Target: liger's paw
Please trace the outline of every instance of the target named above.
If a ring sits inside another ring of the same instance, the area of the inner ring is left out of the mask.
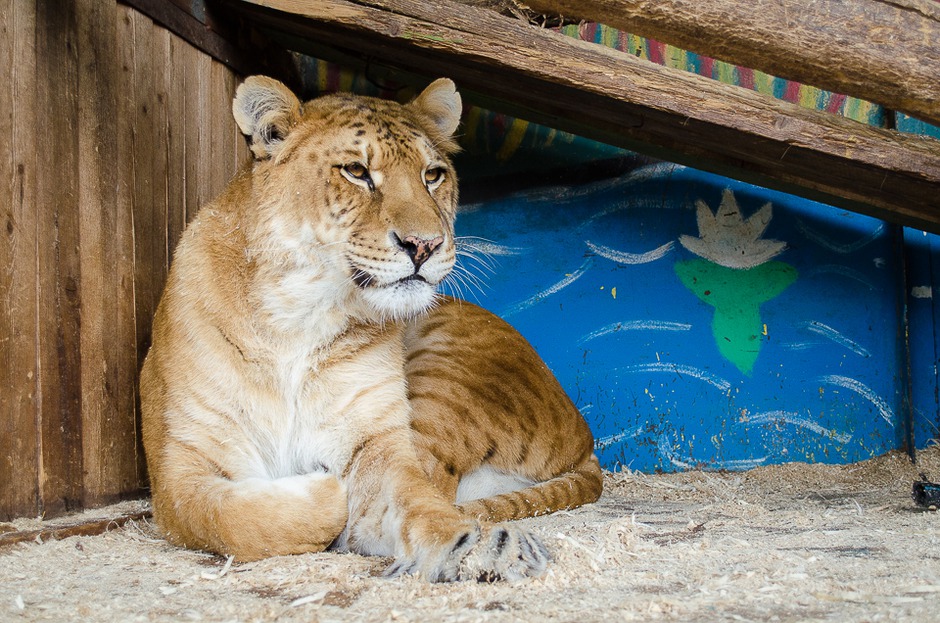
[[[459,577],[463,579],[491,582],[502,580],[510,581],[539,576],[544,572],[550,559],[550,554],[540,540],[532,534],[516,526],[501,524],[484,527],[482,538],[469,552],[460,564]]]
[[[429,545],[426,541],[417,545],[414,557],[398,559],[388,569],[384,575],[392,577],[404,574],[418,574],[432,582],[447,582],[461,579],[459,574],[461,562],[480,541],[482,533],[480,526],[476,521],[469,520],[459,527],[452,539],[442,544]]]
[[[447,545],[434,551],[423,551],[413,559],[398,560],[387,570],[386,575],[419,574],[433,582],[443,582],[459,580],[474,580],[482,582],[510,581],[539,576],[544,572],[550,557],[546,548],[534,535],[515,526],[501,525],[474,525],[471,529],[461,532]]]

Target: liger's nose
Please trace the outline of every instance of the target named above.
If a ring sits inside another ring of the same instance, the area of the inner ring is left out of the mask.
[[[411,235],[401,238],[396,235],[395,238],[398,245],[408,254],[414,265],[416,272],[422,266],[441,245],[444,240],[442,236],[438,236],[430,240]]]

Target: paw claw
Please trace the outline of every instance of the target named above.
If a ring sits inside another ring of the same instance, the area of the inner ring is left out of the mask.
[[[511,581],[542,575],[550,559],[547,550],[534,535],[516,527],[510,526],[496,526],[490,528],[489,533],[480,541],[479,545],[469,552],[460,565],[460,579],[475,579],[479,582],[493,582],[503,580]]]
[[[490,525],[482,526],[474,523],[469,531],[457,532],[450,542],[419,554],[414,561],[406,560],[396,561],[386,572],[386,577],[418,573],[431,582],[446,582],[458,580],[469,580],[484,583],[519,580],[528,577],[537,577],[543,573],[550,558],[547,550],[536,536],[518,527],[510,525]]]
[[[411,575],[415,573],[416,567],[416,562],[407,560],[400,560],[395,562],[387,568],[383,574],[383,577],[388,578],[392,578],[399,577],[403,575]]]

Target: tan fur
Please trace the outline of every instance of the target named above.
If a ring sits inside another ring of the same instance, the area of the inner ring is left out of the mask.
[[[549,555],[535,537],[516,526],[490,523],[593,502],[600,493],[601,479],[587,426],[553,377],[522,337],[498,318],[470,304],[440,298],[433,292],[455,264],[456,180],[449,159],[461,101],[449,79],[436,81],[409,105],[343,95],[301,103],[281,83],[256,76],[240,86],[232,107],[237,123],[251,140],[256,162],[237,177],[217,200],[203,208],[183,235],[154,321],[152,346],[140,375],[143,430],[156,522],[171,542],[246,559],[335,548],[396,557],[392,572],[417,572],[432,580],[518,578],[542,573]],[[518,478],[517,491],[455,505],[458,483]]]

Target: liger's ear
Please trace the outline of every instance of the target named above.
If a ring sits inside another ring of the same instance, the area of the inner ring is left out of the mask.
[[[431,83],[409,106],[430,122],[432,132],[435,139],[442,140],[449,139],[454,133],[459,125],[462,108],[462,100],[452,80],[444,78],[440,78]]]
[[[263,76],[251,76],[237,88],[233,102],[233,115],[242,133],[250,138],[252,151],[256,159],[264,159],[276,156],[279,151],[284,139],[301,117],[301,103],[291,90],[277,80]]]

